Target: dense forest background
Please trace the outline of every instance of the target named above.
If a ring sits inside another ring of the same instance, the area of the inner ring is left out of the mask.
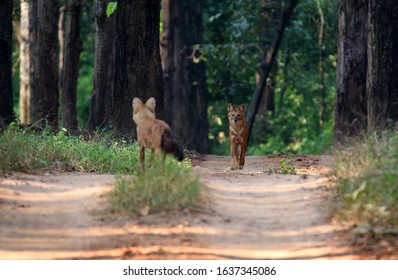
[[[78,134],[85,130],[111,131],[134,138],[134,126],[131,120],[125,120],[126,116],[131,116],[131,101],[133,96],[145,98],[156,96],[158,107],[157,116],[169,122],[179,141],[188,149],[218,154],[229,154],[227,102],[248,105],[248,115],[253,121],[248,154],[289,153],[325,153],[332,148],[335,124],[344,135],[357,135],[367,128],[369,104],[365,99],[371,98],[372,81],[365,75],[388,77],[390,88],[376,91],[376,95],[386,92],[385,105],[398,98],[392,70],[398,63],[388,66],[384,73],[370,73],[372,53],[365,46],[377,42],[377,36],[366,36],[357,29],[367,27],[366,32],[385,30],[378,37],[385,43],[377,46],[392,58],[397,59],[396,4],[389,0],[381,6],[370,10],[374,1],[356,1],[350,4],[336,0],[257,0],[222,0],[184,1],[160,0],[120,2],[113,15],[107,9],[110,1],[102,0],[88,1],[68,0],[46,7],[45,1],[33,1],[13,1],[12,21],[13,25],[12,60],[13,107],[16,119],[23,123],[36,123],[41,116],[34,113],[35,98],[23,96],[27,86],[23,52],[32,44],[32,32],[38,32],[37,38],[47,38],[45,42],[56,42],[47,51],[53,55],[42,58],[40,76],[50,76],[46,92],[54,91],[53,97],[61,103],[56,112],[58,122],[46,119],[49,124]],[[363,46],[363,51],[352,52],[365,64],[347,63],[362,70],[361,79],[336,82],[336,72],[342,77],[350,74],[343,65],[350,57],[341,55],[356,45],[347,39],[358,34],[356,44]],[[44,8],[35,28],[23,21],[30,12],[28,2],[37,3],[38,14]],[[349,108],[357,105],[362,108],[350,120]],[[335,87],[345,85],[356,87],[357,91],[340,91]],[[32,109],[27,112],[21,104],[27,104],[26,99],[32,102]],[[336,106],[336,93],[346,97],[337,99],[346,109]],[[380,11],[387,8],[392,12],[382,18]],[[379,69],[386,60],[382,59],[375,69]],[[256,92],[260,98],[258,104],[254,103]],[[40,45],[37,50],[44,50],[48,44]],[[387,119],[382,117],[376,127],[384,127],[379,124]],[[339,50],[341,66],[337,72]],[[396,114],[390,114],[392,121],[396,120]],[[352,123],[359,124],[354,129],[349,127]],[[351,93],[360,99],[349,98]],[[48,64],[52,59],[58,63]],[[375,107],[374,112],[383,112]],[[78,72],[67,72],[76,68]]]

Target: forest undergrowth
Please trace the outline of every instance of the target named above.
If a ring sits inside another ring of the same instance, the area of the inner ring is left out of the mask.
[[[343,222],[348,223],[352,226],[355,240],[359,237],[367,241],[364,243],[371,243],[375,241],[384,240],[390,241],[394,243],[398,236],[398,135],[395,131],[382,134],[366,137],[360,141],[347,147],[343,148],[336,152],[336,158],[331,173],[337,182],[336,203],[336,215],[339,220]]]

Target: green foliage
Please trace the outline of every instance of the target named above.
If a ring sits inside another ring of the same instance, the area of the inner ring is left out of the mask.
[[[14,125],[0,135],[0,173],[6,173],[12,171],[19,171],[31,173],[36,173],[45,170],[57,169],[66,170],[75,170],[85,172],[135,174],[139,169],[138,146],[135,144],[128,144],[124,142],[117,142],[103,136],[101,140],[92,140],[86,141],[81,138],[66,136],[64,130],[55,135],[46,130],[41,134],[37,134],[21,131]]]
[[[337,178],[338,191],[337,194],[337,204],[338,216],[356,225],[364,225],[381,228],[398,230],[398,134],[396,133],[387,133],[381,136],[375,136],[366,138],[362,141],[348,148],[340,150],[337,154],[337,158],[333,167],[331,174]]]
[[[257,115],[248,151],[249,154],[286,153],[323,153],[331,148],[333,132],[333,117],[335,93],[336,48],[338,9],[338,2],[334,0],[319,0],[325,20],[323,43],[321,47],[318,44],[319,26],[320,18],[316,1],[305,0],[300,2],[286,31],[278,54],[276,72],[272,77],[275,81],[274,90],[274,101],[275,109],[266,113]],[[209,104],[210,139],[213,145],[212,153],[228,154],[228,141],[218,135],[228,135],[228,126],[226,106],[227,102],[250,104],[256,84],[256,77],[262,56],[267,50],[259,47],[262,40],[259,16],[260,7],[258,2],[248,0],[232,1],[221,1],[205,0],[204,18],[205,28],[203,51],[206,61],[209,93],[210,97]],[[321,88],[322,89],[319,67],[319,56],[320,48],[323,52],[325,80],[325,121],[320,125]],[[269,1],[268,8],[280,11],[280,1]],[[276,33],[276,29],[271,34]]]
[[[271,173],[280,174],[289,174],[293,175],[297,174],[297,172],[296,168],[292,163],[292,158],[293,160],[295,156],[293,154],[289,154],[287,158],[284,158],[279,161],[279,167],[275,168],[276,167],[272,167],[264,166],[263,171],[263,172],[271,174]]]
[[[173,159],[169,158],[164,162],[155,158],[151,167],[144,172],[138,174],[137,178],[118,177],[115,188],[110,194],[111,201],[114,209],[134,213],[139,213],[143,215],[161,210],[165,210],[179,209],[195,203],[199,196],[200,185],[198,177],[192,173],[189,160],[185,160],[181,163],[177,162]]]
[[[291,159],[281,159],[279,163],[280,167],[279,168],[279,173],[284,174],[296,174],[296,169],[291,163]]]
[[[107,6],[106,13],[107,17],[109,17],[116,11],[117,7],[117,2],[109,2]]]
[[[91,97],[93,90],[94,56],[95,58],[95,38],[94,17],[93,12],[90,7],[85,8],[82,15],[81,34],[81,38],[83,38],[83,50],[80,56],[79,69],[78,83],[77,92],[77,109],[78,121],[79,127],[86,127],[88,121],[90,109],[91,101]]]
[[[277,58],[275,72],[271,75],[274,82],[274,104],[275,110],[257,114],[248,154],[289,153],[323,153],[332,147],[334,102],[335,96],[336,49],[338,10],[338,0],[302,0],[299,4],[285,33]],[[209,136],[211,143],[212,153],[221,154],[229,154],[227,112],[226,107],[228,102],[250,104],[256,85],[256,74],[259,70],[261,60],[267,49],[261,45],[264,40],[270,41],[276,31],[277,23],[269,27],[269,35],[265,38],[262,34],[264,26],[260,18],[260,1],[242,0],[233,1],[225,0],[206,0],[204,3],[203,18],[204,25],[203,44],[199,45],[202,55],[200,59],[206,62],[209,99],[208,111],[210,127]],[[92,2],[84,2],[81,29],[83,48],[80,58],[77,98],[77,108],[79,127],[84,129],[89,117],[91,96],[93,88],[94,52],[95,37],[94,12]],[[319,52],[321,47],[323,53],[325,77],[325,122],[320,124],[319,110],[321,102],[321,88],[319,66]],[[19,52],[16,46],[13,51],[13,66],[14,109],[18,117],[19,74],[18,63]],[[286,7],[288,2],[279,0],[266,1],[268,11],[275,11],[277,20],[281,14],[281,7]],[[325,20],[323,45],[319,46],[318,41],[320,18],[317,3],[319,1]],[[107,5],[107,13],[109,17],[117,8],[117,2],[113,1]]]
[[[255,81],[255,74],[259,64],[261,55],[257,47],[258,37],[258,14],[256,10],[258,3],[254,1],[243,0],[237,1],[213,1],[207,0],[204,4],[204,20],[205,28],[203,50],[203,55],[206,62],[208,93],[209,91],[209,107],[208,111],[210,127],[210,140],[212,144],[212,153],[223,154],[229,154],[229,141],[225,138],[228,134],[227,106],[228,102],[249,104],[254,89]]]

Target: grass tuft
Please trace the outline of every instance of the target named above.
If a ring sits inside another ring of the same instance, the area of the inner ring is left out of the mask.
[[[144,215],[162,210],[167,210],[180,209],[193,204],[197,201],[200,189],[200,185],[198,177],[192,173],[189,160],[185,160],[180,163],[171,158],[167,158],[165,162],[160,161],[155,158],[151,166],[134,178],[119,177],[116,181],[115,189],[110,193],[113,209]]]
[[[140,172],[141,168],[139,158],[138,145],[124,142],[111,140],[108,136],[104,135],[99,138],[86,141],[79,137],[67,136],[64,130],[55,135],[48,131],[39,134],[35,134],[20,130],[12,125],[9,129],[0,134],[0,174],[5,174],[15,170],[28,173],[39,173],[45,170],[59,170],[119,174],[137,175],[135,179],[130,179],[126,176],[117,177],[116,185],[110,196],[111,201],[114,209],[144,214],[169,209],[178,209],[194,203],[198,197],[200,186],[198,177],[194,175],[191,169],[191,163],[188,159],[179,163],[170,157],[164,162],[154,159],[152,166],[144,172]]]

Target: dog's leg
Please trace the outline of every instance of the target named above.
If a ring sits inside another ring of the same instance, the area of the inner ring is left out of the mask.
[[[151,162],[153,162],[154,157],[156,153],[155,153],[154,149],[151,149],[150,163]]]
[[[245,163],[245,149],[244,144],[242,144],[240,145],[239,158],[239,164],[238,168],[242,170]]]
[[[235,169],[238,169],[239,167],[239,158],[240,148],[239,150],[240,145],[238,143],[235,147]]]
[[[230,147],[231,159],[231,170],[233,170],[237,168],[237,156],[235,147],[234,146],[232,142]]]
[[[154,151],[154,153],[158,159],[162,160],[163,162],[165,161],[166,153],[164,152],[160,149],[155,148]]]
[[[140,159],[142,171],[145,171],[145,148],[142,144],[142,146],[140,146]]]

